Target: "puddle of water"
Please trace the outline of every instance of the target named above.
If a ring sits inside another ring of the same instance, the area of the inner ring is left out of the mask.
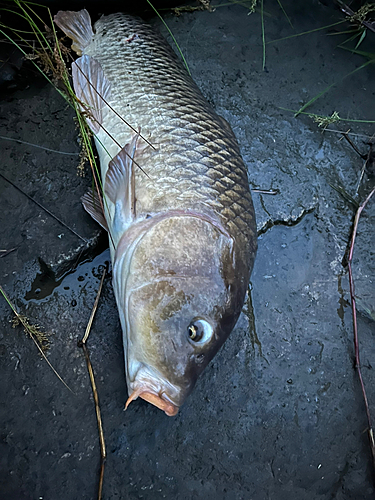
[[[48,267],[44,262],[40,260],[40,264],[41,272],[37,274],[30,290],[26,293],[24,301],[28,303],[40,304],[48,301],[51,296],[55,293],[62,295],[71,296],[72,292],[80,293],[84,290],[88,283],[93,277],[97,279],[101,278],[103,266],[107,266],[111,263],[109,247],[93,258],[86,258],[78,264],[73,263],[68,271],[63,272],[63,274],[55,272]]]

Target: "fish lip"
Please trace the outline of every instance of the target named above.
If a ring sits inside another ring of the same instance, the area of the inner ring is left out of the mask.
[[[134,379],[129,385],[129,396],[124,409],[127,409],[130,403],[139,397],[152,404],[163,411],[169,416],[175,416],[178,412],[180,406],[173,401],[173,396],[178,399],[180,390],[174,385],[163,377],[154,367],[142,363],[138,368],[134,377]]]
[[[170,401],[166,399],[166,395],[162,393],[158,394],[151,389],[150,388],[141,386],[136,389],[129,397],[125,406],[126,410],[131,402],[139,397],[152,404],[165,412],[167,416],[174,416],[178,414],[179,407]]]

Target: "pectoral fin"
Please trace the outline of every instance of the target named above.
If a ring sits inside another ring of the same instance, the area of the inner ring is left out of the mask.
[[[103,213],[103,202],[100,197],[96,191],[90,190],[81,198],[82,203],[86,211],[90,214],[93,219],[97,222],[108,232],[108,226],[105,217]]]
[[[85,117],[87,122],[94,134],[98,134],[103,122],[103,110],[108,107],[106,103],[110,97],[110,83],[106,77],[100,63],[95,58],[85,55],[75,61],[72,65],[72,73],[74,90],[77,97],[81,104],[81,110],[85,113]]]
[[[134,164],[133,160],[137,149],[137,142],[140,134],[133,134],[131,141],[110,161],[105,180],[105,186],[104,191],[109,200],[115,205],[115,212],[113,220],[113,231],[120,236],[125,232],[135,219],[136,215],[135,178]]]

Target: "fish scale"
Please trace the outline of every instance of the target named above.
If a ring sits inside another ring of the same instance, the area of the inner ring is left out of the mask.
[[[140,397],[173,416],[191,392],[199,376],[233,329],[243,306],[257,247],[255,218],[245,166],[235,137],[228,123],[215,113],[165,40],[142,20],[122,14],[115,14],[101,18],[92,30],[90,17],[85,9],[79,12],[59,12],[54,20],[74,42],[72,47],[81,57],[74,63],[72,71],[74,88],[93,133],[99,155],[105,196],[104,215],[99,211],[100,203],[89,194],[82,197],[85,208],[110,234],[113,286],[123,332],[125,367],[129,396],[126,405]]]

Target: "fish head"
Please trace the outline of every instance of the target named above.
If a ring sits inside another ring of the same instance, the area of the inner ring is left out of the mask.
[[[139,396],[164,410],[167,415],[175,415],[180,407],[192,390],[199,376],[226,339],[233,328],[241,311],[248,283],[250,271],[248,264],[236,247],[234,239],[222,228],[208,218],[196,216],[176,216],[165,218],[151,226],[134,245],[124,273],[114,277],[114,281],[124,280],[122,298],[118,304],[123,327],[127,383],[130,396],[127,404]]]

